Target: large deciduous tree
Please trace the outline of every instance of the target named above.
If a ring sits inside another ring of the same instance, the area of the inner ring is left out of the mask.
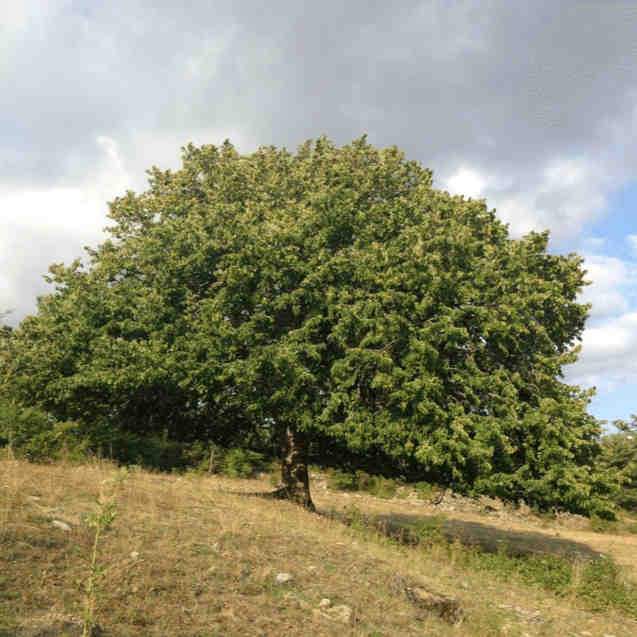
[[[149,170],[149,189],[140,195],[130,192],[110,203],[110,238],[90,253],[89,264],[52,267],[53,293],[40,301],[37,315],[24,321],[13,337],[12,369],[15,391],[63,418],[101,419],[116,426],[144,431],[167,429],[171,435],[210,436],[229,427],[237,432],[265,426],[281,438],[283,464],[281,494],[312,508],[306,462],[307,445],[317,436],[340,440],[356,453],[378,452],[453,486],[585,511],[605,486],[589,471],[598,449],[599,424],[586,412],[589,395],[562,382],[562,365],[573,361],[588,309],[576,301],[585,277],[580,256],[548,254],[546,233],[532,233],[516,241],[485,203],[434,189],[431,172],[393,148],[377,149],[361,139],[340,148],[322,138],[302,145],[295,154],[272,146],[241,156],[232,145],[185,147],[180,171]]]

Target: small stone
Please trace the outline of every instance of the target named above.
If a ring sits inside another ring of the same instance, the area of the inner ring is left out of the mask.
[[[319,603],[319,608],[325,609],[330,607],[332,602],[331,601],[329,598],[323,598]]]
[[[275,580],[277,584],[284,584],[290,582],[293,578],[293,576],[289,573],[282,572],[277,574]]]
[[[65,522],[58,520],[52,520],[52,525],[57,528],[66,532],[72,531],[71,530],[71,526]]]
[[[132,551],[130,554],[131,559],[135,560],[139,558],[139,552],[137,551]]]

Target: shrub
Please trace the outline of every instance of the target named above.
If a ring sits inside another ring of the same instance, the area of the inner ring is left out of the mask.
[[[249,478],[254,476],[257,472],[262,471],[265,467],[265,460],[263,454],[253,451],[240,448],[232,448],[226,453],[223,462],[223,473],[229,477],[236,478]]]
[[[357,473],[334,469],[328,473],[327,480],[327,487],[333,490],[350,491],[354,491],[358,490],[358,478]]]
[[[89,443],[79,424],[74,422],[61,422],[56,420],[44,411],[34,407],[26,408],[3,399],[0,403],[0,444],[9,445],[16,455],[35,462],[43,462],[63,457],[67,459],[78,460],[85,458],[88,451]]]
[[[391,498],[395,496],[399,486],[397,481],[393,479],[381,476],[371,475],[359,470],[356,475],[359,490],[365,491],[376,497],[383,498]]]

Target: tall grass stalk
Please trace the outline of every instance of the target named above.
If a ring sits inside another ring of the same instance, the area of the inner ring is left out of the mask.
[[[84,589],[84,608],[82,637],[92,637],[96,628],[96,614],[99,592],[99,582],[106,572],[106,568],[99,563],[100,542],[104,533],[111,528],[117,516],[117,507],[116,496],[117,488],[127,476],[125,469],[114,478],[103,481],[97,503],[97,510],[86,517],[86,525],[93,530],[93,540],[89,563],[88,574]]]

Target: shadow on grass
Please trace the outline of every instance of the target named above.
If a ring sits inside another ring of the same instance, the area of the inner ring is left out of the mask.
[[[401,514],[381,515],[363,515],[357,512],[356,517],[368,527],[376,530],[405,544],[416,545],[435,537],[476,549],[486,553],[504,553],[510,557],[552,556],[589,561],[604,557],[603,554],[582,543],[541,533],[502,529],[482,523],[459,520],[450,520],[440,516],[432,516]],[[348,524],[352,524],[352,515],[346,511],[342,513],[332,511],[324,515],[338,519]]]

